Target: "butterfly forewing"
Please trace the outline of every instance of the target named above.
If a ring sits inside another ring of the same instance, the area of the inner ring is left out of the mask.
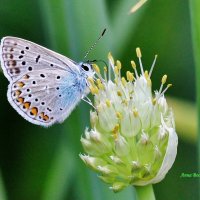
[[[44,126],[48,126],[57,122],[61,122],[68,116],[79,101],[88,91],[85,77],[81,77],[79,65],[68,58],[29,41],[13,37],[4,37],[1,42],[1,51],[0,53],[3,72],[10,82],[7,95],[10,103],[17,111],[21,115],[26,119],[32,123]]]
[[[18,38],[12,37],[6,37],[2,39],[1,44],[1,63],[5,76],[10,80],[16,80],[23,75],[29,72],[37,70],[54,68],[55,69],[61,69],[70,71],[73,73],[74,70],[78,70],[76,64],[76,63],[62,55],[47,49],[41,46],[26,40]]]

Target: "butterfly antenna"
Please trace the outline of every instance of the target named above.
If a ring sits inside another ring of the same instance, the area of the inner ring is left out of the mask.
[[[84,59],[86,58],[91,51],[96,45],[98,42],[104,35],[106,31],[106,27],[102,32],[98,39],[96,41],[90,48],[86,53],[86,56],[85,54]]]

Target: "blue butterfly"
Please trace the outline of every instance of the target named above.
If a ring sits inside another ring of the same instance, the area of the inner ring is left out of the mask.
[[[23,117],[31,123],[47,127],[55,123],[62,123],[69,115],[81,99],[83,99],[89,92],[89,84],[87,79],[94,76],[94,72],[92,68],[92,64],[89,62],[85,62],[77,63],[70,59],[62,55],[29,41],[14,37],[4,37],[1,41],[0,57],[1,61],[1,65],[4,74],[10,82],[7,94],[8,100],[15,110]]]

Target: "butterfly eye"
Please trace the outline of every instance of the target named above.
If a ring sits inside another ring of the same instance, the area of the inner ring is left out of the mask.
[[[85,71],[89,71],[89,67],[86,65],[82,64],[81,66]]]

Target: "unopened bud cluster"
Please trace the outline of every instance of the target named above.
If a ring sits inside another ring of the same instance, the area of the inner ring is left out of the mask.
[[[94,65],[94,69],[98,77],[96,80],[89,78],[90,90],[94,97],[94,106],[95,110],[90,112],[91,126],[91,130],[86,129],[85,136],[80,139],[86,154],[80,154],[81,159],[91,168],[98,173],[99,177],[105,182],[110,184],[110,188],[114,191],[119,191],[129,185],[135,185],[140,186],[159,182],[163,179],[174,162],[176,156],[178,140],[175,130],[174,119],[172,110],[168,106],[164,94],[171,84],[164,87],[167,80],[167,75],[163,76],[161,82],[161,88],[152,95],[152,84],[151,77],[157,56],[156,55],[152,66],[149,72],[143,69],[141,58],[142,57],[140,49],[138,47],[136,51],[139,62],[141,74],[139,74],[134,61],[131,61],[132,71],[126,71],[126,77],[121,77],[121,64],[119,60],[115,62],[110,53],[108,56],[109,62],[109,66],[104,68],[104,75],[101,74],[97,65]],[[113,81],[110,79],[114,75]]]

